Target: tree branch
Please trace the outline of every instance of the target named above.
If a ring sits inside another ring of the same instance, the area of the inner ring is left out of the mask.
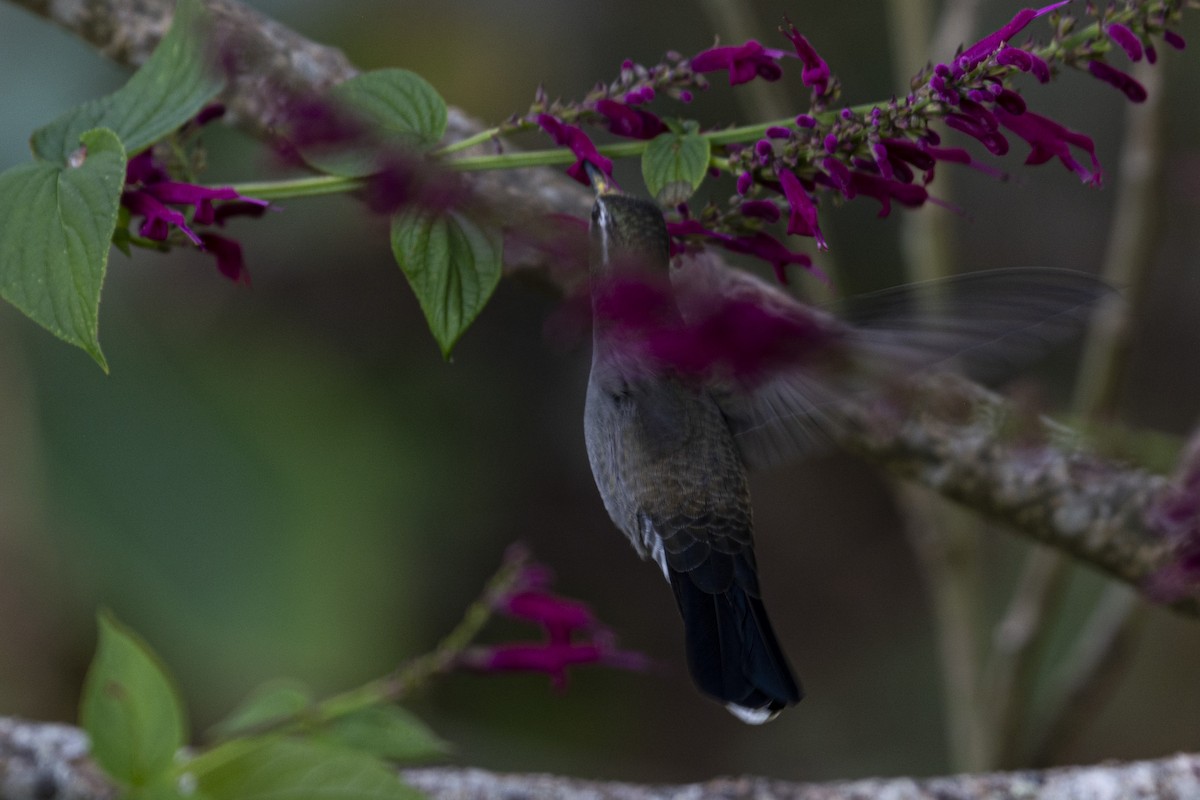
[[[1136,587],[1173,559],[1170,544],[1146,521],[1145,512],[1169,484],[1167,479],[1058,444],[1064,432],[1047,422],[1038,422],[1037,444],[1012,441],[1003,424],[1014,416],[999,398],[976,386],[950,379],[934,381],[914,392],[910,410],[869,406],[849,412],[854,423],[843,444],[897,473],[1008,524],[1024,534],[1073,555]],[[207,0],[219,30],[236,42],[232,81],[224,97],[234,123],[255,136],[268,137],[274,123],[272,94],[282,87],[319,90],[356,73],[341,52],[309,41],[284,26],[232,0]],[[145,60],[166,27],[173,0],[9,0],[73,32],[122,64],[135,65]],[[532,215],[550,212],[586,214],[589,193],[559,173],[540,169],[469,175],[474,187],[491,203]],[[461,110],[451,109],[448,140],[455,141],[484,129]],[[1193,597],[1176,602],[1176,609],[1200,615],[1200,601]],[[525,263],[507,263],[507,269],[535,266],[533,253]]]
[[[758,797],[797,800],[864,800],[881,797],[908,800],[967,798],[1046,800],[1096,796],[1121,797],[1190,798],[1200,792],[1200,756],[1182,754],[1158,760],[1034,771],[949,776],[917,780],[906,778],[878,778],[822,784],[790,782],[753,777],[721,778],[685,785],[645,785],[584,780],[544,774],[501,774],[478,769],[446,768],[408,769],[401,773],[406,781],[436,800],[497,800],[519,797],[531,800],[663,800],[685,797],[695,800],[750,800]],[[6,800],[112,800],[118,792],[87,756],[88,742],[85,732],[67,725],[35,723],[0,716],[0,798]]]

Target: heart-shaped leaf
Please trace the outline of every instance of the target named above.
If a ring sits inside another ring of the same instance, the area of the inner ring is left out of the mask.
[[[705,177],[710,159],[710,142],[696,132],[690,130],[682,132],[668,132],[661,134],[649,143],[643,155],[642,162],[643,177],[647,187],[658,203],[664,206],[672,206],[684,202],[693,194]]]
[[[502,240],[498,233],[481,227],[457,212],[438,214],[425,211],[405,211],[393,218],[391,236],[394,257],[414,290],[431,330],[445,357],[449,357],[453,346],[486,304],[499,281],[502,261]]]
[[[125,176],[126,158],[121,142],[111,130],[99,129],[84,133],[73,157],[67,165],[43,161],[15,168],[0,175],[0,295],[36,322],[64,340],[85,350],[107,371],[98,340],[99,300]]]

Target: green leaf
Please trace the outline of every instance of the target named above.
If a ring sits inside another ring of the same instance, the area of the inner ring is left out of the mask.
[[[455,212],[439,215],[418,211],[405,211],[393,218],[391,232],[393,254],[415,293],[431,330],[444,356],[448,358],[454,345],[486,304],[499,281],[502,261],[502,240],[497,232],[479,227],[469,219]]]
[[[185,724],[181,703],[166,669],[142,640],[107,613],[99,616],[99,642],[97,652],[86,677],[81,708],[81,723],[91,738],[92,754],[104,770],[117,781],[135,787],[148,787],[162,779],[171,766],[175,755],[185,741]]]
[[[297,681],[278,680],[269,682],[257,688],[227,717],[213,726],[212,732],[216,737],[224,739],[282,720],[295,717],[313,706],[314,696],[307,686]]]
[[[198,789],[210,800],[368,800],[417,800],[424,796],[403,782],[393,769],[377,758],[340,747],[287,739],[268,739],[255,742],[234,741],[196,759],[186,768],[196,779]]]
[[[380,706],[367,709],[335,720],[329,724],[324,740],[393,761],[417,763],[440,759],[450,752],[451,746],[439,737],[423,722],[410,712],[397,706]]]
[[[109,245],[116,224],[127,159],[120,141],[112,131],[101,129],[82,134],[83,150],[75,160],[76,166],[39,162],[12,169],[0,175],[0,296],[57,336],[85,350],[107,371],[98,340],[99,299],[107,264]]]
[[[647,188],[659,204],[666,206],[677,205],[687,200],[697,189],[707,173],[710,157],[710,142],[693,130],[683,132],[668,132],[661,134],[649,143],[642,157],[642,172]]]
[[[439,94],[425,79],[410,71],[392,68],[373,71],[357,75],[332,88],[329,95],[333,101],[367,126],[372,136],[371,146],[325,146],[305,149],[303,156],[309,164],[325,172],[345,177],[362,177],[378,171],[380,154],[396,148],[423,150],[437,144],[444,135],[447,122],[446,104]]]
[[[90,101],[73,109],[34,133],[30,144],[39,159],[66,163],[78,147],[81,134],[95,128],[108,128],[116,133],[128,153],[137,153],[173,131],[190,119],[222,89],[224,79],[212,64],[205,35],[208,19],[200,0],[179,0],[171,28],[148,59],[121,89],[110,95]]]

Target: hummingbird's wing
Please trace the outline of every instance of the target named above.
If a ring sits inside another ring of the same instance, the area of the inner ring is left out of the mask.
[[[775,367],[751,381],[729,382],[716,392],[746,466],[757,469],[810,455],[833,441],[841,423],[840,410],[847,401],[859,400],[894,386],[896,381],[926,372],[956,371],[978,381],[1000,382],[1082,330],[1095,303],[1115,293],[1108,285],[1093,276],[1065,270],[1026,268],[971,273],[939,281],[907,285],[849,300],[837,319],[808,308],[746,272],[719,278],[712,265],[700,270],[710,284],[745,295],[757,287],[766,306],[820,320],[830,332],[831,358],[811,358]]]

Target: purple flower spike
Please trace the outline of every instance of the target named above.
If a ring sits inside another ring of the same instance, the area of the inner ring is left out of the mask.
[[[619,136],[643,140],[652,139],[667,130],[666,125],[653,113],[606,98],[598,101],[595,106],[596,111],[607,119],[609,131]]]
[[[580,128],[567,124],[548,114],[538,114],[537,124],[553,138],[556,144],[568,147],[577,159],[566,171],[569,176],[585,186],[591,185],[584,164],[590,163],[611,179],[612,171],[612,161],[597,152],[594,144]]]
[[[703,73],[725,70],[729,72],[730,85],[734,86],[748,82],[759,76],[768,81],[778,80],[782,75],[782,69],[776,61],[786,55],[783,51],[765,48],[756,40],[750,40],[739,46],[719,46],[701,52],[691,59],[691,67],[694,72]]]
[[[783,193],[789,205],[789,216],[787,230],[788,234],[809,236],[815,238],[819,250],[827,250],[828,246],[819,226],[817,209],[798,177],[788,169],[780,170],[779,178]]]
[[[1088,65],[1089,72],[1095,77],[1113,86],[1123,92],[1130,101],[1136,103],[1144,102],[1147,98],[1147,93],[1144,87],[1133,77],[1101,61],[1091,61]]]
[[[799,32],[791,22],[786,21],[787,29],[781,29],[784,34],[793,44],[796,53],[803,65],[801,78],[804,85],[813,89],[818,96],[825,96],[829,91],[830,71],[828,65],[819,55],[804,36]]]
[[[1183,36],[1174,31],[1168,30],[1164,30],[1162,34],[1164,41],[1173,48],[1181,51],[1186,48],[1186,41]]]
[[[994,53],[1000,46],[1009,41],[1020,32],[1033,20],[1068,4],[1069,0],[1061,0],[1038,9],[1027,8],[1020,11],[1005,25],[993,33],[985,37],[966,49],[957,59],[956,66],[965,71],[970,71]]]
[[[791,137],[791,132],[788,128],[780,126],[772,126],[767,128],[766,133],[767,138],[774,139],[787,139]]]
[[[1110,39],[1124,50],[1130,60],[1136,62],[1141,60],[1143,56],[1143,46],[1139,37],[1125,25],[1118,23],[1110,23],[1105,30]]]
[[[1097,157],[1093,140],[1086,135],[1072,131],[1050,119],[1029,111],[1020,115],[1012,115],[998,107],[995,113],[1001,124],[1031,145],[1031,151],[1025,163],[1029,165],[1043,164],[1056,156],[1065,167],[1079,175],[1084,182],[1098,187],[1102,180],[1102,170]],[[1075,160],[1070,151],[1072,145],[1089,154],[1092,166],[1091,171]]]
[[[753,174],[749,172],[744,172],[738,176],[736,184],[736,190],[738,194],[744,196],[749,189],[753,182]]]
[[[816,119],[812,116],[807,114],[800,114],[795,119],[795,123],[798,127],[808,129],[814,128],[817,123]]]

